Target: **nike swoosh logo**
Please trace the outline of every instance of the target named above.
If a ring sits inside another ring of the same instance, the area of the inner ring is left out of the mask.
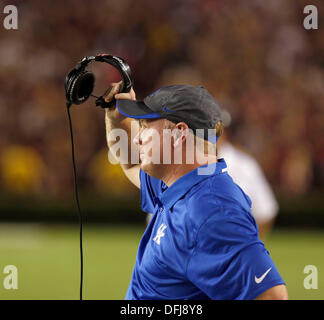
[[[272,267],[270,268],[260,277],[259,278],[255,276],[255,279],[254,279],[257,284],[260,284],[271,270],[272,268]]]

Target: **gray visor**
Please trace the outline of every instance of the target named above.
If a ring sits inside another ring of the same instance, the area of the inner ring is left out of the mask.
[[[145,105],[143,101],[125,100],[117,100],[116,102],[116,106],[120,113],[127,117],[128,117],[136,119],[153,119],[162,118],[162,116],[158,113],[154,112],[149,108]]]

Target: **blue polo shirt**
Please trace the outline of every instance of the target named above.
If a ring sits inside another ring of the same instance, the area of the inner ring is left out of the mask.
[[[142,210],[148,213],[153,213],[152,219],[143,236],[140,243],[132,276],[126,296],[126,300],[139,299],[151,300],[156,299],[176,299],[180,300],[209,299],[253,299],[270,288],[284,282],[263,243],[258,237],[258,229],[255,221],[251,213],[251,202],[249,198],[227,173],[225,160],[221,159],[214,166],[213,173],[206,175],[199,174],[198,168],[181,177],[168,188],[161,180],[151,177],[140,169],[141,193],[141,202]]]

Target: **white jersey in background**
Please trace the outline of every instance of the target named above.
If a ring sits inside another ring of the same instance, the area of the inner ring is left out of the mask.
[[[261,168],[255,159],[246,153],[236,148],[232,144],[225,142],[218,148],[218,158],[224,158],[227,164],[229,174],[233,179],[235,183],[239,185],[250,198],[252,202],[252,213],[258,224],[259,223],[263,223],[274,218],[278,212],[278,204],[270,187],[263,173]]]

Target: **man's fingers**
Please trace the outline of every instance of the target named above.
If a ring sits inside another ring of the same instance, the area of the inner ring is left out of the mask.
[[[106,102],[110,102],[113,98],[116,93],[120,90],[121,84],[123,82],[118,82],[120,83],[112,83],[111,87],[107,89],[108,90],[104,93],[103,97]]]
[[[123,93],[115,94],[115,99],[123,99],[132,100],[136,100],[136,96],[134,91],[132,87],[130,91],[131,92],[125,93]]]
[[[136,100],[136,95],[134,90],[133,89],[132,87],[130,91],[130,92],[132,100]]]
[[[115,94],[115,99],[123,99],[132,100],[132,97],[130,93],[118,93],[120,94]]]
[[[117,83],[111,83],[111,85],[106,91],[103,95],[103,97],[106,102],[110,102],[113,98],[117,99],[136,100],[136,96],[135,92],[132,87],[129,93],[118,93],[122,85],[122,81],[121,81]]]

